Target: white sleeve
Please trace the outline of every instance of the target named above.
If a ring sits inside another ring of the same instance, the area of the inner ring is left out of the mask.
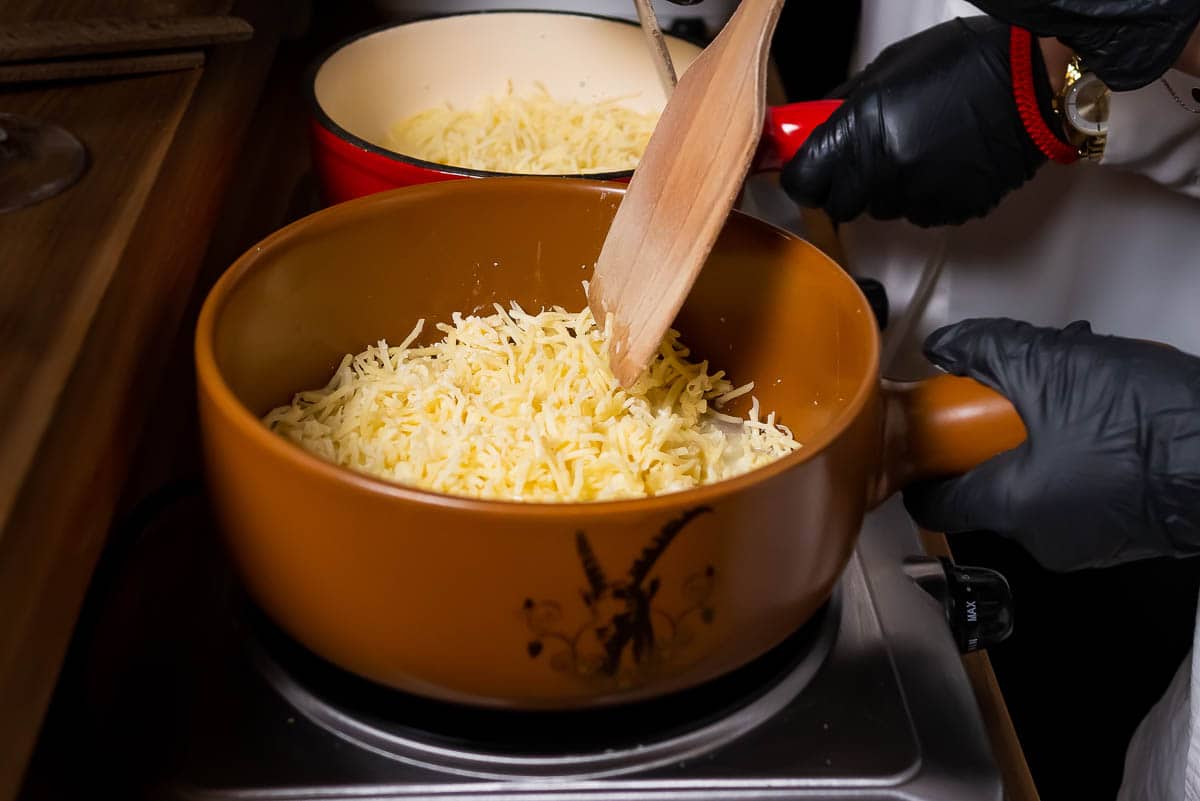
[[[1102,165],[1140,174],[1174,191],[1200,198],[1200,79],[1172,69],[1159,81],[1132,92],[1115,92],[1111,95],[1109,130]]]
[[[1200,614],[1193,634],[1193,648],[1177,672],[1166,692],[1145,717],[1135,732],[1127,749],[1124,773],[1117,801],[1200,801],[1200,707],[1200,661],[1197,650],[1200,639]]]

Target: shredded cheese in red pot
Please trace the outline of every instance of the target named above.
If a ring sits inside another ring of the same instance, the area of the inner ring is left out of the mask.
[[[659,114],[641,112],[622,106],[620,98],[591,103],[556,100],[540,83],[532,94],[515,96],[510,85],[504,94],[481,98],[473,108],[457,108],[445,105],[424,110],[393,125],[386,145],[400,153],[431,162],[474,169],[522,174],[577,174],[626,171],[636,167],[654,129]]]

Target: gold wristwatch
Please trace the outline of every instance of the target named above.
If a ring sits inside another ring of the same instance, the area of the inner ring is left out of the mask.
[[[1110,90],[1094,73],[1082,71],[1080,58],[1074,55],[1068,65],[1063,87],[1054,99],[1054,110],[1059,115],[1067,141],[1077,150],[1081,158],[1098,162],[1104,154],[1108,130]]]

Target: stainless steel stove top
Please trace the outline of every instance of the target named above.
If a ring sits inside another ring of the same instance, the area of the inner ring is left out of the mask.
[[[998,801],[1003,797],[997,769],[942,606],[908,577],[904,560],[922,552],[915,529],[897,499],[868,516],[857,550],[832,601],[812,623],[773,653],[715,685],[639,707],[593,713],[520,714],[454,708],[393,693],[349,677],[302,651],[243,606],[220,557],[185,556],[192,547],[169,537],[205,538],[202,499],[163,520],[147,553],[129,559],[136,566],[117,580],[127,597],[109,604],[79,660],[86,667],[85,689],[59,698],[48,726],[51,753],[39,755],[42,762],[104,765],[89,786],[120,787],[123,796],[190,799],[413,799],[518,801],[697,799],[876,799]],[[176,534],[171,517],[196,530],[190,534]],[[153,554],[154,547],[173,553],[176,564]]]

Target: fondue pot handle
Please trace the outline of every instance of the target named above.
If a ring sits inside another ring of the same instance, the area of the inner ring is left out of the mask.
[[[815,128],[826,121],[841,104],[842,100],[818,100],[768,107],[763,135],[752,165],[752,170],[756,172],[778,171],[789,162]]]
[[[913,482],[962,474],[990,458],[1019,445],[1028,436],[1025,426],[1012,404],[1003,396],[973,379],[942,374],[930,379],[914,382],[883,382],[885,424],[882,471],[876,504]]]

